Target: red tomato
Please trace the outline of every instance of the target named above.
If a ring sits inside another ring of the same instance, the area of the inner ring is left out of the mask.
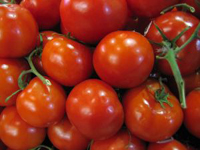
[[[13,93],[19,89],[18,82],[18,78],[22,71],[30,69],[29,68],[28,63],[23,59],[0,59],[0,86],[0,106],[6,106],[15,104],[16,100],[18,94],[15,95],[10,98],[9,101],[5,102],[5,99]]]
[[[200,1],[198,0],[181,0],[181,3],[186,3],[191,6],[195,8],[195,13],[194,11],[195,16],[199,17],[200,19]]]
[[[3,142],[9,147],[13,149],[30,149],[35,147],[41,144],[45,138],[46,134],[46,132],[45,128],[37,128],[30,125],[23,121],[17,112],[15,106],[12,106],[5,108],[1,114],[0,119],[0,136]]]
[[[69,39],[62,37],[64,38],[57,38],[48,42],[43,50],[42,57],[42,61],[43,67],[48,76],[55,80],[61,84],[67,86],[73,86],[88,78],[89,78],[92,73],[93,68],[92,63],[92,53],[90,49],[83,45]]]
[[[0,5],[0,18],[2,18],[0,22],[0,29],[1,33],[0,40],[0,48],[1,46],[0,57],[2,58],[6,58],[21,57],[26,55],[32,51],[35,48],[37,40],[38,33],[38,29],[37,24],[34,19],[30,12],[26,9],[18,5],[14,4],[9,4],[11,5]]]
[[[186,98],[187,107],[188,108],[184,110],[184,123],[189,132],[193,135],[199,138],[200,138],[200,90],[198,89],[199,90],[194,90],[189,93]]]
[[[154,21],[166,36],[169,40],[172,40],[182,32],[186,27],[190,26],[191,28],[178,39],[176,43],[178,47],[179,46],[183,45],[191,36],[195,29],[199,23],[199,21],[200,20],[188,13],[177,11],[173,11],[175,12],[169,12],[155,19]],[[200,66],[200,39],[195,39],[197,40],[194,40],[189,44],[181,51],[176,55],[178,65],[182,74],[183,75],[187,75],[192,73],[196,71]],[[148,39],[154,42],[161,43],[163,40],[158,30],[156,29],[154,24],[152,24],[149,29],[146,36]],[[160,71],[165,74],[168,75],[172,75],[172,72],[170,67],[167,61],[165,60],[159,60],[158,66]],[[160,47],[153,45],[154,47],[155,54],[157,54],[162,50],[161,47]]]
[[[60,17],[59,8],[61,1],[62,0],[22,0],[20,4],[22,6],[26,8],[31,12],[35,19],[38,24],[40,30],[41,29],[51,29],[57,25],[60,21]]]
[[[99,43],[94,52],[93,61],[95,70],[100,78],[112,86],[120,88],[129,88],[137,86],[144,82],[149,75],[153,67],[154,63],[154,57],[153,50],[150,44],[147,39],[140,34],[136,32],[126,31],[118,31],[109,34]]]
[[[117,96],[117,93],[110,86],[103,82],[99,80],[95,79],[91,79],[82,82],[73,88],[68,97],[66,102],[66,106],[67,114],[71,123],[79,130],[82,134],[91,139],[98,140],[102,140],[110,137],[117,133],[121,127],[123,123],[124,115],[122,106]]]
[[[16,104],[17,108],[17,110],[19,114],[25,122],[36,127],[47,127],[53,124],[58,122],[63,118],[65,111],[65,102],[66,96],[65,92],[61,86],[52,80],[48,78],[50,81],[52,85],[48,86],[44,84],[43,83],[39,78],[35,77],[35,78],[31,80],[27,87],[18,95]]]
[[[161,11],[166,8],[179,2],[179,0],[152,0],[154,1],[146,0],[127,0],[128,5],[133,13],[134,14],[138,17],[152,18],[155,17],[159,16]]]
[[[90,140],[85,137],[71,124],[67,118],[64,118],[64,119],[56,124],[52,125],[48,127],[48,136],[50,140],[57,149],[68,150],[85,150],[87,147],[90,141]]]
[[[171,140],[173,141],[168,141],[161,143],[150,143],[147,150],[188,150],[183,144],[176,140]]]
[[[113,1],[107,0],[62,0],[60,8],[61,18],[64,28],[68,29],[76,38],[86,43],[95,44],[99,41],[106,35],[109,33],[123,28],[126,22],[128,10],[127,7],[126,0],[115,0]]]
[[[144,150],[146,149],[145,146],[144,142],[133,135],[129,134],[127,130],[123,129],[116,134],[108,139],[99,141],[94,141],[91,146],[90,150]]]
[[[64,37],[60,34],[56,32],[52,31],[44,31],[40,33],[42,36],[43,43],[42,47],[44,48],[47,42],[59,37],[61,38]],[[34,56],[32,59],[33,63],[37,70],[38,71],[43,75],[47,75],[46,74],[43,67],[42,61],[40,56]],[[37,46],[39,47],[41,43],[40,42],[40,38],[38,38]]]
[[[169,91],[169,95],[167,99],[173,106],[174,107],[170,107],[168,104],[164,103],[165,108],[161,107],[160,103],[156,100],[155,95],[155,91],[161,88],[162,87],[157,87],[158,83],[159,82],[153,82],[149,83],[145,83],[142,85],[138,87],[130,89],[124,96],[123,98],[123,102],[125,115],[125,123],[130,132],[140,138],[146,141],[153,142],[154,142],[166,139],[170,137],[178,130],[182,123],[183,119],[183,113],[180,105],[177,99]]]

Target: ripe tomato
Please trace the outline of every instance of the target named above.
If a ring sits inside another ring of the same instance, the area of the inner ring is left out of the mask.
[[[0,26],[1,35],[0,38],[0,45],[1,49],[0,53],[0,57],[3,58],[23,57],[29,53],[35,48],[37,40],[38,33],[38,29],[36,21],[28,10],[18,5],[14,4],[9,4],[11,5],[0,5],[0,19],[1,17]]]
[[[195,29],[199,23],[199,19],[191,15],[191,14],[179,11],[172,11],[174,12],[169,12],[155,19],[154,21],[161,30],[166,36],[169,40],[172,40],[182,32],[186,27],[190,26],[190,29],[186,32],[178,39],[176,43],[179,47],[185,43],[191,36]],[[197,40],[194,40],[189,44],[181,51],[176,55],[177,59],[176,59],[180,70],[182,75],[187,75],[192,73],[196,71],[200,66],[200,39],[195,39]],[[146,37],[150,40],[154,42],[161,43],[163,40],[159,32],[156,28],[154,24],[152,23],[147,33]],[[165,60],[159,60],[158,66],[160,71],[163,73],[167,75],[172,75],[172,72],[170,67],[167,61]],[[159,47],[155,45],[153,45],[155,54],[157,54],[162,50],[164,50]]]
[[[159,84],[156,82],[152,82],[148,83],[148,82],[140,86],[135,88],[133,88],[126,92],[123,98],[123,102],[125,115],[125,123],[130,132],[140,138],[146,141],[153,142],[155,142],[166,139],[170,137],[178,130],[182,123],[183,119],[183,113],[180,105],[177,99],[170,93],[172,92],[168,92],[169,95],[167,99],[172,105],[172,107],[165,103],[162,104],[166,107],[165,108],[161,107],[161,105],[155,97],[155,91],[161,88],[161,87],[156,86]],[[168,91],[167,89],[166,92]]]
[[[1,57],[0,62],[0,86],[0,106],[6,106],[15,104],[16,100],[18,94],[15,95],[10,98],[9,101],[5,102],[5,99],[13,93],[19,89],[18,82],[18,78],[22,71],[30,69],[29,68],[28,63],[23,59],[2,59]]]
[[[60,17],[59,8],[61,0],[22,0],[20,4],[22,6],[26,8],[31,12],[35,19],[38,24],[40,30],[41,29],[51,29],[57,25],[60,21]]]
[[[47,42],[59,37],[61,38],[64,37],[60,34],[56,32],[52,31],[44,31],[40,33],[42,36],[43,44],[42,42],[42,47],[44,48]],[[46,74],[43,67],[42,61],[40,56],[34,56],[32,59],[33,63],[37,70],[39,72],[43,75],[47,75]],[[37,46],[39,47],[41,43],[40,42],[40,38],[38,38]]]
[[[187,107],[188,108],[184,110],[184,123],[189,132],[193,135],[199,138],[200,138],[200,125],[199,127],[200,121],[200,90],[198,89],[199,90],[194,90],[189,93],[186,98]]]
[[[153,50],[150,44],[147,39],[140,34],[136,32],[126,31],[117,31],[107,35],[98,45],[95,49],[93,59],[94,67],[98,75],[102,80],[106,82],[112,86],[119,88],[129,88],[137,86],[144,82],[149,75],[153,67],[154,63],[154,57]]]
[[[150,143],[147,150],[188,150],[183,144],[176,140],[170,140],[172,141],[168,141],[161,143]]]
[[[127,0],[128,5],[133,13],[134,14],[138,17],[153,18],[159,16],[161,11],[166,8],[179,2],[179,0],[152,0],[154,1],[146,0]]]
[[[89,78],[92,73],[93,68],[92,63],[92,53],[90,49],[83,45],[69,39],[62,37],[64,38],[57,38],[48,42],[44,48],[43,50],[42,57],[42,61],[43,67],[48,76],[55,80],[61,84],[67,86],[73,86],[88,78]]]
[[[68,97],[66,103],[66,110],[70,121],[82,134],[91,139],[98,140],[102,140],[110,137],[117,133],[121,127],[123,123],[124,115],[122,106],[117,96],[117,93],[108,85],[102,81],[95,79],[91,79],[82,82],[73,88]]]
[[[195,16],[199,17],[200,19],[200,1],[198,0],[181,0],[181,3],[186,3],[191,6],[195,8],[195,13],[194,11]]]
[[[146,149],[145,146],[144,142],[133,135],[129,134],[127,130],[123,129],[116,134],[108,139],[103,140],[99,141],[94,141],[91,146],[90,150],[144,150]]]
[[[90,140],[85,137],[71,124],[67,118],[64,118],[64,119],[56,124],[52,125],[48,127],[48,136],[50,140],[57,149],[68,150],[85,150],[87,147],[90,141]]]
[[[1,114],[0,119],[0,136],[2,140],[9,148],[16,149],[30,149],[35,147],[41,144],[45,138],[46,134],[46,132],[45,128],[37,128],[30,125],[23,121],[17,112],[15,106],[9,106],[11,107],[6,107]]]
[[[65,111],[65,102],[66,96],[65,92],[62,87],[51,79],[48,78],[50,81],[52,85],[48,86],[44,84],[43,83],[38,77],[34,77],[30,82],[26,88],[18,95],[16,103],[18,113],[22,118],[24,121],[33,126],[38,127],[48,127],[48,126],[58,122],[63,118]]]
[[[76,38],[86,43],[95,44],[99,41],[106,35],[109,33],[117,30],[122,29],[126,22],[128,12],[126,0],[116,0],[112,1],[108,0],[74,0],[62,0],[60,8],[61,18],[64,28],[68,29]]]

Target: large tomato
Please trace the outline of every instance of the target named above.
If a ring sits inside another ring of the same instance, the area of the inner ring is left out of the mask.
[[[0,57],[2,58],[6,58],[21,57],[26,55],[32,51],[35,48],[37,40],[38,33],[38,29],[36,21],[28,10],[16,4],[11,4],[7,5],[0,5],[0,19],[1,17],[0,24],[0,34],[1,32],[0,41],[0,46],[1,48],[0,53]]]
[[[18,95],[16,103],[17,109],[17,110],[19,114],[25,122],[36,127],[48,127],[48,126],[58,122],[63,118],[65,111],[65,104],[66,96],[65,92],[61,86],[57,83],[51,79],[47,78],[50,80],[51,84],[50,86],[45,85],[38,77],[34,77],[30,82],[26,88]]]
[[[183,113],[179,102],[176,98],[176,97],[171,94],[171,92],[168,92],[168,89],[164,90],[170,95],[167,97],[167,101],[171,103],[172,106],[168,105],[170,104],[163,103],[164,107],[165,108],[161,107],[161,105],[158,98],[156,99],[155,91],[160,90],[161,87],[157,81],[151,82],[147,81],[147,82],[140,86],[135,88],[133,88],[126,92],[123,98],[123,102],[125,115],[125,123],[130,132],[140,138],[146,141],[153,142],[155,142],[166,139],[170,137],[178,130],[181,125],[183,121]],[[166,95],[161,95],[160,99],[166,98]]]
[[[92,53],[90,49],[83,45],[69,39],[62,37],[64,38],[57,38],[48,42],[44,48],[43,50],[42,57],[42,61],[43,67],[48,76],[55,80],[61,84],[67,86],[73,86],[88,78],[89,78],[92,73],[93,68],[92,63]]]
[[[59,9],[61,0],[22,0],[20,4],[22,6],[26,8],[31,12],[38,24],[40,30],[41,29],[51,29],[56,26],[59,22],[60,20],[60,16]]]
[[[90,140],[83,136],[69,121],[66,117],[61,120],[61,121],[56,124],[54,124],[48,127],[48,136],[50,140],[56,148],[64,150],[84,150],[88,147]]]
[[[123,129],[116,134],[108,139],[97,141],[93,141],[92,145],[91,146],[90,150],[145,150],[145,144],[144,142],[133,135],[130,134],[127,130]]]
[[[45,128],[37,128],[30,125],[23,121],[19,115],[14,105],[9,107],[6,107],[1,114],[0,119],[0,136],[2,140],[9,148],[16,149],[25,150],[33,148],[41,144],[45,138],[46,134],[46,132]]]
[[[30,69],[29,68],[28,63],[23,59],[0,59],[0,95],[0,106],[6,106],[15,104],[16,100],[18,94],[15,95],[10,98],[9,101],[5,102],[6,98],[19,89],[18,82],[18,78],[22,71]]]
[[[200,89],[196,89],[198,90],[194,90],[189,93],[186,98],[187,107],[188,108],[184,110],[184,123],[189,132],[195,136],[199,138],[200,138]]]
[[[68,29],[76,38],[82,41],[87,43],[94,44],[101,40],[104,36],[113,31],[115,31],[121,29],[125,25],[127,17],[128,11],[127,7],[126,0],[72,0],[62,0],[60,8],[61,18],[64,28]]]
[[[116,92],[108,85],[102,81],[95,79],[89,79],[91,80],[86,80],[75,86],[70,93],[67,99],[66,104],[66,108],[67,114],[71,123],[84,135],[90,139],[101,140],[108,138],[114,135],[121,127],[123,123],[124,115],[123,109]]]
[[[186,32],[177,40],[176,45],[180,47],[182,45],[190,38],[195,29],[199,23],[199,19],[191,15],[191,14],[179,11],[173,11],[160,16],[154,20],[154,22],[161,30],[169,40],[172,40],[182,32],[185,28],[189,26],[191,28]],[[176,55],[178,65],[182,75],[187,75],[192,73],[196,71],[200,66],[200,39],[195,39],[189,44],[181,51]],[[152,23],[147,33],[146,37],[150,40],[157,43],[161,43],[163,40],[161,35],[153,23]],[[159,60],[158,66],[160,71],[165,74],[168,75],[172,75],[172,72],[170,67],[167,61],[165,60]],[[162,50],[166,50],[158,46],[154,45],[153,45],[155,53],[155,54],[159,54]]]
[[[166,141],[159,143],[150,143],[147,150],[188,150],[183,144],[176,140],[172,140],[170,141]]]
[[[102,80],[106,82],[112,86],[120,88],[129,88],[137,86],[146,80],[150,73],[153,67],[154,63],[154,57],[153,50],[151,45],[145,37],[140,34],[136,32],[126,31],[117,31],[107,35],[103,40],[99,43],[94,52],[93,59],[94,67],[98,75]]]

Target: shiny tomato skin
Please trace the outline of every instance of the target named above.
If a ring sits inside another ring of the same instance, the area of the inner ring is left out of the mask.
[[[11,58],[22,57],[28,54],[35,48],[37,40],[38,33],[38,29],[37,24],[30,12],[26,9],[16,4],[11,4],[7,5],[0,5],[0,18],[2,18],[0,22],[0,32],[1,30],[0,43],[1,50],[0,53],[0,58]]]
[[[66,117],[61,120],[61,121],[56,124],[52,125],[48,127],[48,136],[50,140],[57,149],[68,150],[85,150],[87,147],[90,141],[90,140],[83,136],[69,121]]]
[[[92,62],[92,53],[90,49],[83,45],[69,39],[62,37],[64,38],[57,38],[48,42],[43,50],[42,57],[42,61],[43,67],[48,76],[55,80],[61,84],[67,86],[74,86],[82,81],[83,81],[88,78],[89,78],[92,73],[93,69]]]
[[[195,8],[195,10],[194,15],[198,17],[199,19],[200,17],[200,1],[198,0],[181,0],[181,3],[186,3],[191,6]]]
[[[90,150],[146,150],[144,142],[133,135],[129,134],[127,130],[123,129],[121,129],[118,133],[108,139],[98,141],[94,141],[91,146]]]
[[[183,113],[180,104],[176,98],[170,93],[172,92],[168,92],[169,94],[168,100],[173,106],[174,107],[170,107],[168,104],[164,103],[165,108],[162,108],[159,102],[156,100],[154,95],[156,90],[160,89],[160,87],[156,87],[158,83],[151,82],[153,83],[143,83],[145,84],[138,86],[140,87],[133,88],[126,92],[123,98],[123,103],[125,115],[125,123],[130,132],[141,139],[150,142],[155,142],[160,141],[166,139],[170,137],[178,130],[181,125],[183,121]]]
[[[184,111],[184,123],[186,127],[190,133],[198,138],[200,138],[200,125],[199,127],[200,121],[200,90],[198,89],[196,90],[194,90],[189,93],[186,98],[187,107]]]
[[[44,31],[40,33],[42,36],[42,47],[44,48],[47,42],[59,37],[61,38],[64,37],[60,34],[56,32],[52,31]],[[35,67],[36,67],[37,71],[41,73],[42,75],[46,75],[45,71],[43,67],[42,61],[40,56],[33,56],[32,60]],[[39,47],[41,43],[40,38],[38,38],[37,46]]]
[[[18,95],[16,103],[17,110],[19,114],[25,122],[36,127],[48,127],[48,126],[58,122],[63,118],[65,111],[65,102],[66,96],[65,92],[61,86],[50,78],[46,78],[49,79],[52,85],[48,86],[44,84],[43,83],[38,77],[34,77],[30,82],[26,88]]]
[[[140,34],[136,32],[126,31],[117,31],[112,33],[111,33],[104,37],[95,49],[93,57],[93,62],[95,70],[98,75],[101,79],[109,84],[114,87],[121,88],[131,88],[139,85],[146,80],[150,73],[153,67],[154,63],[154,57],[153,50],[151,45],[145,37]]]
[[[45,138],[46,134],[46,132],[45,128],[40,128],[34,127],[28,124],[22,120],[17,111],[15,106],[8,106],[10,107],[6,107],[1,114],[0,119],[0,136],[2,140],[9,148],[16,149],[30,149],[35,147],[41,144]]]
[[[9,101],[5,102],[5,99],[13,93],[19,89],[18,82],[18,78],[22,71],[30,69],[29,68],[28,63],[24,60],[26,59],[6,59],[0,58],[0,86],[0,106],[7,106],[15,104],[16,100],[18,94],[15,95],[10,98]]]
[[[86,43],[95,44],[100,41],[103,37],[109,33],[123,28],[126,22],[128,12],[126,0],[94,0],[96,1],[90,0],[62,0],[61,2],[60,9],[61,19],[64,27],[70,31],[77,39]]]
[[[153,18],[159,16],[161,11],[166,8],[179,2],[179,0],[155,0],[151,1],[147,0],[127,0],[127,3],[130,9],[134,15],[140,18]]]
[[[51,29],[57,25],[60,21],[60,17],[59,8],[61,0],[22,0],[20,4],[23,7],[29,10],[32,14],[36,21],[38,25],[40,30],[44,30]]]
[[[70,93],[67,99],[66,104],[66,109],[68,117],[70,121],[82,134],[91,139],[98,140],[102,140],[110,137],[117,133],[121,127],[123,123],[124,119],[124,114],[122,106],[117,96],[117,93],[107,84],[100,80],[94,79],[90,79],[82,82],[74,87]]]
[[[172,141],[168,141],[163,143],[150,143],[147,150],[188,150],[183,144],[176,140],[170,140]]]
[[[179,39],[176,43],[178,47],[179,46],[183,45],[189,38],[192,34],[199,23],[199,19],[191,15],[191,14],[179,11],[172,11],[174,12],[169,12],[156,18],[154,21],[163,32],[169,40],[172,40],[179,34],[189,25],[191,28],[183,35]],[[176,55],[177,59],[177,62],[182,75],[187,75],[195,72],[200,66],[200,41],[199,39],[195,39]],[[156,26],[152,24],[149,29],[146,36],[148,39],[154,42],[160,43],[162,42],[162,38],[158,30],[154,27]],[[172,72],[170,67],[167,61],[165,60],[159,60],[158,65],[159,70],[164,74],[167,75],[172,75]],[[153,45],[155,54],[157,55],[161,49],[160,47]]]

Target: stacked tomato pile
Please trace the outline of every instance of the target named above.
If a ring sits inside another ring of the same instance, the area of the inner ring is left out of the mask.
[[[0,150],[35,150],[39,149],[80,150],[188,150],[200,149],[200,31],[200,0],[194,0],[80,0],[0,0],[0,107],[1,111],[0,120],[0,135],[1,143]]]

